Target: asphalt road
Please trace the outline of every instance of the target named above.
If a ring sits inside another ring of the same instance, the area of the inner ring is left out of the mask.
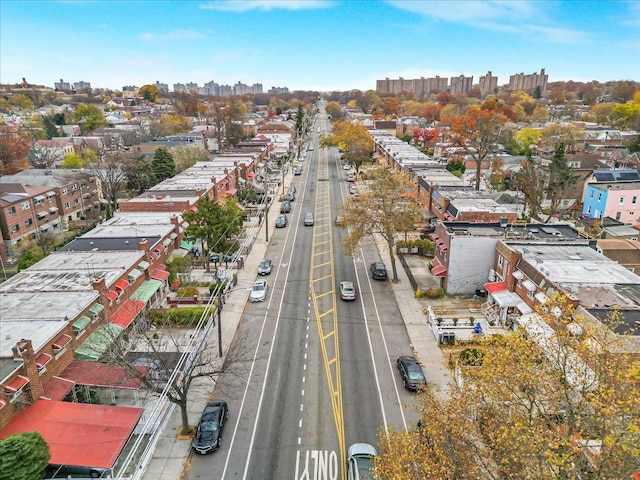
[[[341,204],[349,198],[348,187],[337,149],[319,149],[317,127],[326,133],[331,128],[325,115],[312,128],[313,151],[307,152],[303,174],[293,178],[297,193],[287,227],[271,232],[268,255],[274,262],[273,272],[268,276],[269,292],[264,303],[248,303],[236,336],[248,360],[219,380],[215,396],[229,401],[230,414],[220,450],[207,456],[193,456],[187,479],[296,479],[335,480],[345,478],[346,448],[355,441],[376,444],[380,428],[404,428],[415,423],[417,417],[410,407],[415,397],[402,388],[395,364],[396,356],[411,353],[408,336],[388,282],[371,280],[368,268],[371,261],[379,260],[374,244],[366,241],[354,257],[344,255],[341,241],[346,232],[333,225]],[[358,297],[355,302],[342,302],[339,297],[339,281],[351,280],[357,285]],[[305,212],[314,212],[315,226],[303,226]]]

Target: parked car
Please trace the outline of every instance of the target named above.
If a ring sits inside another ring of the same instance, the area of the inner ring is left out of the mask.
[[[372,278],[378,280],[386,280],[387,278],[387,272],[384,263],[380,262],[373,262],[371,265]]]
[[[348,448],[347,457],[347,480],[367,480],[372,479],[372,471],[371,471],[375,457],[377,457],[377,451],[372,445],[365,443],[355,443]]]
[[[411,391],[416,391],[425,387],[426,385],[426,380],[419,362],[412,356],[400,356],[397,360],[397,365],[403,380],[404,387]]]
[[[338,226],[342,226],[344,222],[344,218],[341,216],[336,216],[335,219],[335,225]]]
[[[253,285],[249,298],[251,302],[261,302],[265,300],[268,287],[267,280],[256,280]]]
[[[290,192],[294,194],[297,192],[296,187],[293,185],[291,185],[288,190],[288,192]]]
[[[302,165],[298,165],[294,170],[294,175],[301,175],[302,173]]]
[[[283,228],[287,226],[288,221],[286,215],[282,214],[280,214],[276,219],[276,220],[275,224],[276,228]]]
[[[220,447],[221,439],[224,427],[228,418],[228,409],[226,401],[222,400],[213,400],[207,404],[203,412],[194,437],[192,444],[193,449],[200,454],[206,454],[214,451]]]
[[[86,478],[105,478],[109,477],[108,470],[100,468],[78,466],[49,464],[45,469],[45,478],[50,479]]]
[[[356,194],[357,192],[357,188],[355,184],[351,184],[349,188],[349,193],[352,194]]]
[[[281,205],[280,212],[283,214],[290,213],[291,211],[291,205],[289,201],[286,200],[281,203]]]
[[[272,269],[272,260],[270,259],[263,259],[258,268],[258,274],[261,275],[268,275],[271,273]]]
[[[344,281],[339,284],[340,296],[341,299],[347,301],[351,301],[356,299],[356,290],[353,282],[348,281]]]
[[[295,200],[295,194],[291,192],[288,192],[285,196],[285,200],[291,202]]]
[[[314,218],[313,213],[309,212],[308,211],[305,215],[304,220],[304,225],[307,226],[313,226],[314,224]]]
[[[344,170],[349,171],[351,168],[350,164],[346,163],[343,166],[343,168]]]
[[[346,177],[346,181],[349,182],[355,182],[355,178],[354,175],[350,174],[349,173]]]

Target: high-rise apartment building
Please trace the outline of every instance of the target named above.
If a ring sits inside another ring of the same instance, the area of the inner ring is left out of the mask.
[[[510,90],[521,90],[532,91],[539,87],[542,92],[547,91],[548,77],[543,67],[539,74],[535,73],[528,75],[521,73],[510,76],[509,87]]]
[[[449,92],[452,94],[466,94],[472,89],[473,85],[473,76],[469,77],[465,77],[464,75],[461,75],[457,77],[451,77],[450,82]]]
[[[479,83],[478,87],[479,87],[481,93],[481,97],[485,97],[490,94],[493,94],[497,92],[497,86],[498,78],[493,76],[491,71],[488,71],[486,75],[480,76]]]

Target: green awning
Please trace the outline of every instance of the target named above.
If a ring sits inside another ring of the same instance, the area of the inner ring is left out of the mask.
[[[123,328],[113,324],[101,324],[74,353],[75,357],[82,360],[89,360],[98,361],[112,344],[117,340]]]
[[[241,185],[242,184],[246,183],[246,180],[244,178],[240,177],[239,176],[238,181]]]
[[[131,282],[133,282],[138,278],[144,274],[140,271],[141,270],[135,269],[128,273],[128,280]]]
[[[91,315],[96,316],[101,312],[104,310],[104,306],[101,304],[97,303],[91,307],[89,311]]]
[[[180,248],[184,249],[190,252],[195,244],[195,242],[190,242],[186,240],[182,240],[180,246]]]
[[[144,271],[148,269],[150,265],[147,261],[142,261],[138,264],[137,268],[141,271]]]
[[[134,291],[130,298],[132,300],[138,300],[143,302],[148,303],[153,296],[161,287],[163,282],[156,280],[149,280],[142,283],[142,284],[138,289]]]
[[[90,318],[86,316],[82,316],[77,320],[73,323],[73,330],[76,335],[80,332],[91,322]]]

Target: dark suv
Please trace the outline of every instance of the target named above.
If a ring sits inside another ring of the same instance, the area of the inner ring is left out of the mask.
[[[386,280],[387,278],[387,272],[384,263],[380,262],[373,262],[371,265],[372,278],[378,280]]]

